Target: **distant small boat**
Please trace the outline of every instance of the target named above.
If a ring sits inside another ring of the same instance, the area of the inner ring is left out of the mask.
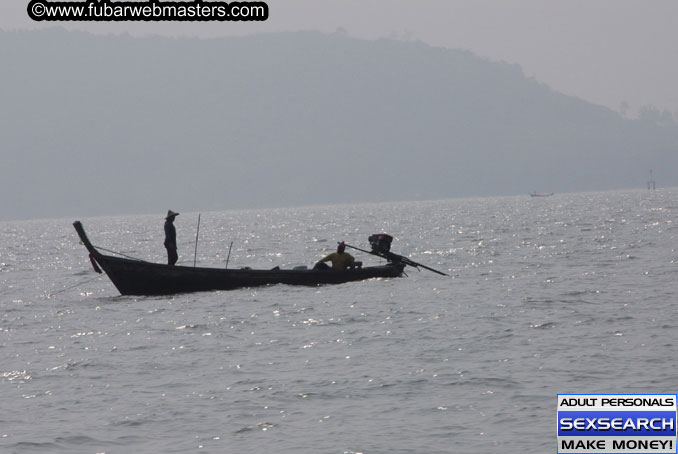
[[[547,197],[552,196],[555,194],[552,192],[547,194],[539,193],[535,191],[531,193],[528,194],[532,197]]]

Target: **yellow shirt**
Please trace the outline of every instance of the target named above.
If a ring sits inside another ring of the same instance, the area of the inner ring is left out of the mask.
[[[333,269],[338,269],[343,270],[347,268],[349,264],[354,261],[354,257],[349,254],[345,252],[342,253],[334,252],[322,259],[317,263],[321,263],[331,261]]]

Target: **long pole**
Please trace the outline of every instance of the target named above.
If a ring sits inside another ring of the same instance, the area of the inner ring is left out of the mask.
[[[194,268],[196,267],[197,255],[198,240],[199,234],[200,223],[200,219],[201,215],[199,214],[197,227],[195,244],[194,257]]]
[[[231,251],[233,243],[233,241],[231,241],[229,248],[229,250],[226,263],[226,269],[228,268],[228,264],[230,259]]]
[[[363,252],[381,257],[391,261],[399,261],[407,265],[415,267],[421,267],[425,269],[444,276],[449,276],[449,275],[440,271],[434,269],[413,261],[406,257],[401,256],[390,252],[384,253],[380,253],[372,251],[368,251],[345,243],[345,246]]]

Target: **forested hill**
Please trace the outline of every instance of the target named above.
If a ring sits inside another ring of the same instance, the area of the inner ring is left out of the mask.
[[[107,36],[52,29],[36,31],[0,32],[0,90],[0,135],[2,141],[0,174],[4,187],[2,219],[164,211],[170,208],[181,211],[349,202],[425,199],[482,195],[525,194],[531,190],[563,192],[644,186],[651,168],[660,187],[678,184],[678,129],[673,122],[624,119],[613,111],[556,92],[522,73],[520,66],[482,59],[469,52],[431,47],[422,43],[390,40],[364,41],[337,34],[303,32],[213,39]]]

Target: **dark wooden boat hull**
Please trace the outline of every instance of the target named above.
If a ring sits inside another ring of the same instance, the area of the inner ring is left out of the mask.
[[[91,258],[102,268],[122,295],[157,295],[231,289],[279,284],[313,286],[328,284],[338,284],[375,278],[402,277],[404,265],[399,263],[391,263],[381,266],[358,268],[350,270],[284,270],[224,269],[178,266],[173,266],[111,256],[102,254],[91,244],[80,222],[76,221],[73,226],[90,253]]]

